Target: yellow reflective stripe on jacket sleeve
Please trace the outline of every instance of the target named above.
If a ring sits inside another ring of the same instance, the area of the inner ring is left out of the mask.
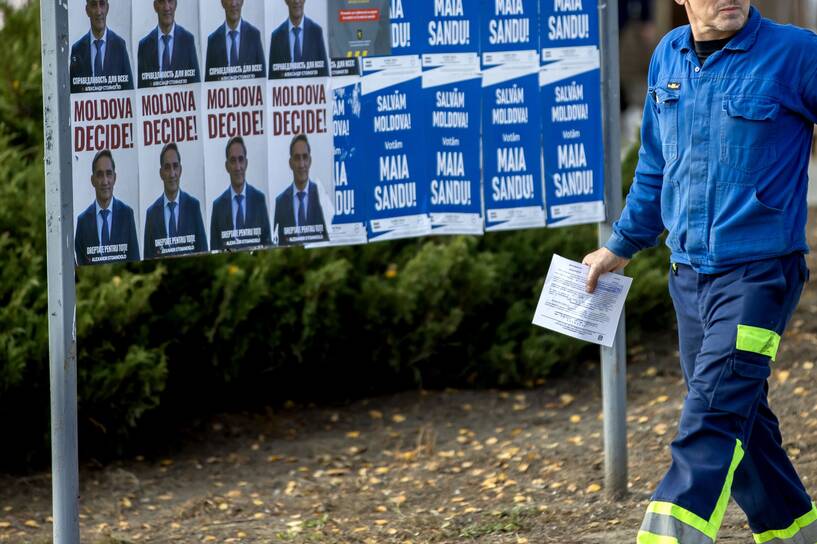
[[[785,541],[791,539],[803,528],[817,521],[817,510],[813,502],[811,511],[798,518],[787,528],[778,530],[771,530],[758,534],[753,535],[754,539],[757,544],[762,544],[777,539]]]
[[[780,337],[776,332],[767,329],[739,324],[737,332],[736,347],[739,350],[755,353],[767,356],[774,360],[780,343]]]
[[[662,535],[658,535],[642,530],[638,532],[637,539],[637,544],[680,544],[676,538]]]

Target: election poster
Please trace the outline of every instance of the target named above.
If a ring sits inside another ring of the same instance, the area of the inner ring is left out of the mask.
[[[75,220],[75,257],[78,265],[100,264],[139,260],[141,256],[136,225],[139,214],[138,160],[136,146],[132,72],[130,59],[131,21],[130,2],[122,1],[111,7],[107,2],[87,2],[83,0],[71,0],[68,5],[69,15],[70,63],[72,163],[73,181],[73,205]]]
[[[133,2],[133,38],[138,58],[139,87],[135,94],[140,212],[138,220],[139,236],[145,258],[175,256],[207,251],[208,243],[201,223],[204,203],[204,187],[202,135],[200,98],[201,92],[199,65],[199,4],[188,0],[169,0],[160,2]]]
[[[426,144],[422,95],[421,66],[419,57],[415,55],[363,58],[362,96],[363,128],[354,134],[357,144],[367,146],[363,178],[368,184],[370,208],[368,214],[368,233],[370,242],[426,235],[430,233],[430,219],[428,215],[428,187],[424,148]]]
[[[480,41],[479,35],[480,3],[472,0],[433,0],[435,1],[420,2],[422,27],[425,32],[425,39],[422,46],[421,53],[479,53]]]
[[[597,9],[595,3],[578,0],[558,0],[543,5],[542,15],[540,84],[542,105],[547,222],[549,226],[565,226],[605,221],[604,193],[599,41]]]
[[[391,40],[391,55],[402,56],[422,53],[423,45],[423,12],[428,1],[420,2],[413,0],[390,0]]]
[[[201,4],[201,36],[207,36],[206,50],[202,52],[205,71],[202,100],[203,114],[202,130],[204,174],[206,191],[205,222],[212,251],[233,251],[271,246],[270,210],[267,179],[268,165],[266,131],[267,62],[263,44],[267,38],[264,0],[245,0],[241,2],[206,2]]]
[[[133,41],[137,59],[136,75],[139,89],[189,84],[201,82],[201,77],[198,52],[201,46],[199,39],[199,3],[194,0],[158,0],[153,2],[141,1],[133,2],[132,17]]]
[[[545,225],[545,216],[541,161],[541,102],[539,98],[538,55],[536,51],[483,53],[483,187],[485,206],[485,230],[490,231],[541,227]]]
[[[371,56],[383,56],[390,55],[392,51],[391,36],[390,0],[329,0],[329,51],[332,59],[340,59]]]
[[[218,2],[210,0],[201,3],[201,26],[200,31],[204,45],[201,52],[201,64],[204,68],[204,82],[211,82],[265,78],[267,61],[263,44],[266,38],[264,0],[247,0]]]
[[[481,32],[482,53],[491,52],[539,50],[539,37],[538,0],[481,0],[482,9]]]
[[[483,230],[480,166],[480,132],[482,84],[477,53],[423,54],[423,111],[427,117],[426,124],[428,128],[425,149],[426,168],[429,173],[429,206],[432,234],[482,234]]]
[[[368,150],[365,138],[355,139],[352,134],[362,134],[362,102],[360,78],[356,76],[332,77],[333,91],[334,181],[335,211],[334,219],[329,227],[331,241],[309,245],[316,248],[322,245],[350,245],[367,243],[366,218],[367,207],[365,202],[366,188],[363,177],[365,156]]]
[[[267,28],[271,29],[269,80],[267,84],[267,119],[268,189],[272,206],[272,243],[281,246],[312,244],[328,241],[334,213],[332,90],[330,83],[325,31],[328,15],[327,0],[312,0],[308,3],[281,1],[268,2],[266,12]]]

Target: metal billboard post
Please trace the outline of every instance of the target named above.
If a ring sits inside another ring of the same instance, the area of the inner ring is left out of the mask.
[[[618,2],[614,0],[599,0],[600,41],[603,126],[606,221],[599,224],[598,238],[600,246],[607,241],[612,231],[612,223],[620,215],[622,208],[620,109],[620,95]],[[625,319],[623,311],[612,348],[601,347],[601,354],[605,467],[605,486],[608,497],[619,498],[627,493],[628,468],[627,462],[626,393],[626,342]]]
[[[79,544],[79,494],[77,413],[76,324],[76,293],[73,248],[73,197],[69,122],[70,112],[68,49],[68,0],[42,0],[41,7],[43,112],[44,116],[44,146],[49,338],[51,405],[53,540],[54,544]]]

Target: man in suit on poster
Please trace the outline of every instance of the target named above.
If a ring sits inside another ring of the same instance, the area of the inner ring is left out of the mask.
[[[75,238],[75,248],[77,264],[81,265],[123,261],[139,261],[139,251],[133,210],[121,201],[113,197],[113,191],[116,180],[115,162],[109,149],[97,152],[92,162],[92,170],[91,183],[95,191],[95,201],[78,216]]]
[[[176,143],[169,143],[160,151],[160,167],[159,174],[163,182],[164,189],[162,195],[147,209],[144,234],[144,259],[159,257],[165,255],[177,255],[206,252],[208,249],[200,204],[196,198],[180,190],[180,181],[182,174],[181,156]],[[193,236],[192,241],[188,240],[189,236]],[[181,240],[175,243],[173,239]],[[161,242],[157,248],[157,241]]]
[[[184,76],[184,83],[195,83],[200,81],[198,58],[196,53],[195,42],[193,35],[175,22],[175,14],[177,6],[177,0],[153,0],[153,7],[157,14],[158,24],[149,34],[140,40],[137,53],[139,78],[139,88],[153,86],[152,82],[162,80],[143,80],[143,74],[181,70],[193,70],[193,76]]]
[[[226,157],[225,166],[230,178],[230,186],[213,203],[210,231],[210,243],[213,250],[237,249],[250,247],[271,245],[269,217],[265,194],[251,185],[246,180],[246,171],[248,163],[246,146],[242,137],[238,136],[229,140],[226,147]]]
[[[323,67],[318,69],[316,76],[329,76],[329,67],[327,53],[322,28],[312,20],[304,15],[304,8],[305,0],[284,0],[288,8],[289,16],[271,35],[269,68],[270,78],[273,78],[273,66],[277,64],[299,62],[323,61]]]
[[[262,78],[266,76],[264,53],[262,47],[260,31],[241,17],[244,0],[220,0],[225,13],[225,22],[209,35],[207,44],[205,70],[205,81],[216,81],[233,78],[237,76],[244,77]],[[211,69],[241,67],[245,69],[249,65],[257,68],[250,71],[224,75],[218,74],[211,74]]]
[[[293,183],[277,196],[275,202],[274,223],[279,246],[319,242],[328,240],[328,234],[319,195],[318,185],[309,178],[311,164],[311,149],[307,136],[302,134],[293,138],[290,147],[289,165],[293,174]]]
[[[133,86],[131,66],[128,53],[124,39],[107,27],[107,17],[109,9],[109,0],[86,0],[85,10],[90,22],[90,31],[72,45],[70,59],[71,93],[85,92],[85,87],[94,86],[74,82],[74,78],[85,78],[105,76],[127,76],[127,80],[119,82],[121,86],[118,90],[132,90]]]

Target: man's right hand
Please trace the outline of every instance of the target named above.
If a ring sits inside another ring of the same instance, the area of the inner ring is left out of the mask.
[[[626,266],[630,260],[617,256],[605,247],[601,248],[585,256],[581,263],[590,267],[586,282],[586,289],[588,293],[593,293],[597,285],[598,279],[603,273],[612,272]]]

